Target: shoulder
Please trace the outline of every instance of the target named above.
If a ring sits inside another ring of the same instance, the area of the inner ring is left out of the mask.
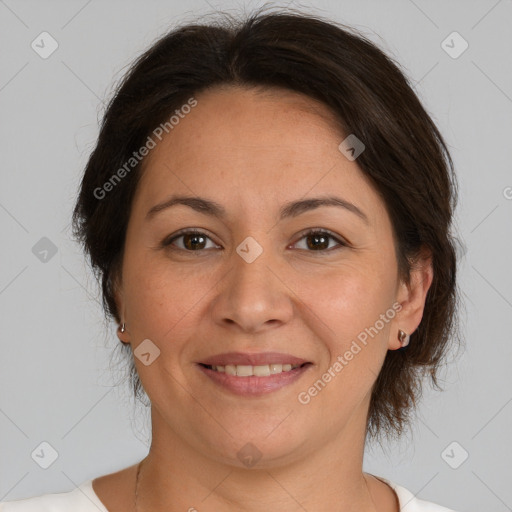
[[[435,503],[418,499],[414,495],[412,492],[394,482],[382,477],[376,477],[388,484],[396,493],[398,497],[400,508],[400,512],[456,512],[452,509],[447,508]]]
[[[68,512],[73,509],[73,512],[109,512],[93,491],[92,479],[84,482],[78,487],[71,491],[67,492],[48,494],[19,500],[0,503],[0,512]]]

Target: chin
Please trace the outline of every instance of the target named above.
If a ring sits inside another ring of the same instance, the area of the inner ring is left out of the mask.
[[[305,457],[308,440],[314,438],[315,433],[312,431],[309,435],[305,432],[291,432],[289,427],[279,432],[279,422],[270,425],[268,421],[263,425],[253,422],[252,428],[245,430],[239,428],[230,430],[231,437],[227,432],[221,441],[217,435],[214,439],[209,437],[203,441],[209,448],[212,457],[230,466],[249,469],[267,469],[285,466]]]

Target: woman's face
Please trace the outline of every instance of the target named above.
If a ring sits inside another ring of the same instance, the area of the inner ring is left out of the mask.
[[[269,466],[307,456],[344,432],[353,440],[363,436],[371,391],[388,349],[398,349],[397,329],[413,332],[421,318],[421,311],[413,314],[398,304],[407,299],[407,288],[399,281],[391,223],[382,200],[356,165],[337,148],[344,139],[326,119],[326,107],[292,92],[257,93],[250,89],[215,89],[197,96],[197,103],[151,151],[133,203],[127,234],[121,284],[117,296],[121,316],[128,326],[123,339],[131,343],[141,381],[152,402],[153,439],[177,438],[207,458],[232,464],[248,464],[246,454]],[[176,196],[199,199],[147,212]],[[337,198],[327,206],[311,199]],[[287,364],[309,363],[288,372]],[[204,367],[208,364],[230,367],[217,370]],[[186,235],[181,230],[201,232]],[[321,233],[306,234],[311,228]]]

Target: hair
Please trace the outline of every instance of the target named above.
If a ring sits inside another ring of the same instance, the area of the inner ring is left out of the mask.
[[[422,393],[422,379],[427,373],[438,390],[438,372],[452,341],[458,340],[457,330],[456,238],[451,231],[457,186],[451,158],[443,138],[396,62],[355,29],[311,15],[285,10],[276,12],[254,12],[240,20],[225,15],[212,22],[202,24],[195,22],[177,27],[160,38],[130,66],[106,108],[97,142],[87,162],[73,214],[73,233],[89,256],[92,268],[101,286],[105,318],[121,322],[114,293],[121,274],[125,237],[132,201],[143,170],[143,159],[101,200],[96,193],[144,144],[151,133],[194,95],[216,87],[231,86],[266,90],[285,89],[303,94],[326,105],[344,134],[355,134],[366,146],[357,159],[357,164],[382,198],[392,223],[399,275],[408,284],[410,272],[425,246],[432,252],[433,281],[427,294],[423,317],[406,350],[388,351],[373,389],[367,418],[366,433],[369,438],[400,437]],[[122,344],[127,358],[132,389],[136,398],[145,394],[138,376],[129,344]]]

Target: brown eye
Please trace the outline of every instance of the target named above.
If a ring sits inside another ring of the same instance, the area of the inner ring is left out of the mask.
[[[191,252],[204,250],[212,247],[217,248],[218,246],[204,233],[197,231],[185,231],[163,243],[164,246],[172,246],[175,248]],[[208,241],[210,241],[212,245],[208,247]]]
[[[339,246],[347,246],[344,242],[337,237],[332,234],[328,231],[322,230],[311,230],[303,234],[302,238],[293,245],[297,245],[301,240],[306,240],[305,246],[299,247],[298,248],[315,252],[320,252],[329,250],[336,248],[336,244]],[[336,243],[333,248],[330,241],[335,241]]]
[[[200,252],[206,249],[219,248],[204,232],[189,230],[180,232],[161,244],[165,247],[168,247],[189,252]],[[297,248],[311,252],[326,252],[340,247],[347,246],[345,242],[330,232],[325,230],[314,229],[303,233],[301,238],[293,245],[297,246],[302,242],[302,246]],[[301,241],[305,240],[305,244]]]

